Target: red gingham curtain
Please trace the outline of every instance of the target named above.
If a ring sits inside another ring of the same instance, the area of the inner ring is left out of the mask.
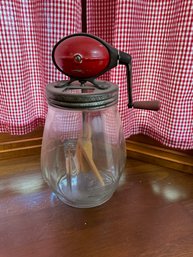
[[[87,22],[88,32],[101,37],[115,47],[132,55],[133,61],[133,100],[147,100],[156,99],[160,100],[162,106],[159,112],[130,109],[127,108],[126,74],[124,67],[119,66],[102,77],[118,84],[120,89],[119,102],[119,107],[126,137],[135,134],[142,133],[154,138],[167,146],[185,149],[193,149],[193,97],[192,64],[192,34],[193,0],[167,0],[162,1],[144,0],[87,0]],[[51,52],[55,43],[64,36],[81,31],[81,0],[53,0],[49,1],[37,0],[8,0],[1,0],[2,16],[2,34],[1,39],[2,47],[1,56],[2,68],[0,94],[0,132],[8,132],[14,134],[23,134],[29,132],[39,125],[44,124],[47,107],[45,96],[45,86],[50,82],[65,78],[52,64]]]
[[[16,0],[1,0],[1,43],[2,47],[1,56],[1,75],[0,98],[0,132],[8,132],[12,134],[24,134],[29,132],[38,126],[44,124],[45,118],[47,111],[47,105],[45,97],[45,87],[47,83],[66,78],[59,72],[58,72],[52,62],[51,53],[54,45],[63,37],[73,33],[81,32],[81,0]]]
[[[193,49],[192,44],[193,36],[193,0],[167,0],[162,1],[144,0],[113,0],[109,1],[97,0],[87,0],[88,11],[87,12],[87,23],[88,33],[96,35],[104,39],[118,49],[127,52],[131,54],[133,61],[133,101],[158,99],[161,103],[161,110],[158,112],[130,109],[127,108],[126,72],[124,67],[119,66],[107,74],[105,78],[119,85],[120,90],[119,103],[119,107],[126,137],[135,134],[142,133],[151,137],[170,147],[185,149],[193,149]]]

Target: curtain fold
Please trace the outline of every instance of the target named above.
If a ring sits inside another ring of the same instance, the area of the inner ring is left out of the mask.
[[[81,31],[81,0],[56,0],[58,1],[26,0],[11,1],[2,0],[1,5],[2,18],[1,41],[2,45],[1,58],[2,63],[1,72],[0,103],[0,132],[8,132],[12,134],[23,134],[28,133],[40,125],[44,124],[45,118],[47,111],[47,105],[45,97],[45,87],[48,83],[56,80],[65,79],[65,76],[58,72],[52,63],[51,56],[52,49],[55,43],[59,41],[64,36]]]
[[[193,0],[187,0],[183,1],[177,0],[172,1],[132,0],[114,0],[110,1],[96,0],[87,0],[88,11],[87,24],[88,32],[102,38],[120,50],[130,53],[132,57],[133,69],[133,101],[158,99],[161,103],[161,110],[157,112],[133,109],[131,110],[127,108],[126,72],[124,67],[119,66],[111,71],[108,75],[109,80],[119,85],[119,109],[124,127],[125,137],[135,134],[141,133],[149,136],[170,147],[185,149],[193,149],[193,71],[192,67],[193,55],[192,41],[193,27],[192,16],[193,18]]]

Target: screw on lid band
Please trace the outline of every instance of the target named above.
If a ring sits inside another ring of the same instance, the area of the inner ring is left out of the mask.
[[[84,109],[98,109],[108,107],[113,105],[118,102],[118,86],[112,83],[105,81],[96,81],[99,83],[105,84],[105,87],[103,89],[97,88],[89,82],[86,82],[83,87],[78,81],[73,82],[69,85],[63,87],[59,86],[66,83],[68,81],[59,81],[48,84],[46,88],[47,99],[49,104],[53,106],[61,108]]]

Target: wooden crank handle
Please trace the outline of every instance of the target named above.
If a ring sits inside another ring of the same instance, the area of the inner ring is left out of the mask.
[[[153,100],[151,101],[137,101],[132,104],[132,107],[138,109],[143,109],[147,110],[158,111],[160,108],[160,102],[157,100]]]

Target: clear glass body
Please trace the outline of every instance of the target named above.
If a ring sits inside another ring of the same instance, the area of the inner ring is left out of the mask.
[[[63,202],[71,206],[82,208],[92,207],[100,205],[110,199],[117,187],[121,175],[124,169],[126,156],[125,145],[121,121],[116,105],[110,107],[98,110],[81,110],[61,109],[49,106],[48,113],[45,125],[42,144],[41,161],[42,173],[45,180],[58,197]]]

